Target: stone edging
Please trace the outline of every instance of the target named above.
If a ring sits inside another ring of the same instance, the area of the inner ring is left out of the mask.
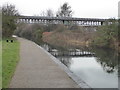
[[[59,68],[61,68],[67,73],[69,77],[75,81],[78,85],[78,87],[83,88],[89,88],[89,90],[92,90],[92,88],[88,85],[81,79],[79,78],[73,73],[62,63],[56,58],[44,49],[42,47],[35,43],[39,48],[43,50],[46,54],[50,56],[50,58],[53,58],[51,59],[61,67]]]

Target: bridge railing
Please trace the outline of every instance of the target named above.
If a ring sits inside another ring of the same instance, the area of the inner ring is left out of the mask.
[[[84,25],[89,26],[96,26],[103,25],[103,23],[108,19],[102,19],[88,18],[81,18],[67,17],[50,17],[36,16],[19,16],[18,19],[17,23],[34,23],[49,24],[66,24],[67,25],[76,24],[86,26]]]

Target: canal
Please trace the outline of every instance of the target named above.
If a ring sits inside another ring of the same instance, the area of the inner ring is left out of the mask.
[[[57,47],[46,44],[42,44],[41,46],[55,57],[59,60],[72,72],[79,78],[83,80],[85,82],[91,87],[94,88],[118,88],[118,59],[117,52],[116,52],[113,50],[108,49],[94,48],[90,49],[86,48],[69,48],[69,49]]]

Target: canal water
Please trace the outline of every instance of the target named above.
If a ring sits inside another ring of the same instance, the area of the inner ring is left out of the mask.
[[[90,50],[85,48],[79,49],[81,48],[68,49],[55,47],[47,44],[43,44],[42,47],[54,56],[59,60],[65,65],[69,68],[69,70],[75,74],[76,75],[81,79],[87,83],[90,87],[95,88],[118,88],[118,60],[117,53],[112,50],[108,49],[101,49],[95,48]]]

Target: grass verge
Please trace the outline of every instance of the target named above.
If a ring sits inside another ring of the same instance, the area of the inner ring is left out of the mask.
[[[16,68],[16,64],[18,63],[19,57],[19,43],[16,39],[12,39],[14,40],[13,43],[9,42],[6,42],[6,39],[3,39],[2,44],[2,88],[8,88],[8,87],[13,75]]]
[[[2,41],[0,39],[0,90],[2,87]]]

